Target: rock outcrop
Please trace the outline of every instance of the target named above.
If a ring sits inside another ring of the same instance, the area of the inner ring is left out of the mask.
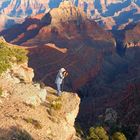
[[[20,0],[8,0],[0,2],[0,9],[2,10],[0,10],[2,14],[8,15],[12,17],[25,17],[31,15],[35,15],[41,12],[43,13],[44,12],[49,9],[48,5],[48,1],[40,0],[24,0],[26,1]]]
[[[138,24],[133,24],[131,28],[128,30],[126,30],[125,35],[125,40],[124,40],[126,44],[127,49],[128,48],[133,47],[140,47],[140,23],[136,23]]]
[[[45,13],[48,12],[49,8],[49,6],[48,1],[40,0],[24,0],[26,1],[20,0],[7,0],[5,1],[1,1],[0,4],[0,20],[1,18],[0,27],[0,31],[1,31],[10,27],[16,24],[20,24],[24,22],[25,18],[29,16],[34,15],[41,13]]]
[[[100,25],[109,30],[119,29],[123,29],[128,25],[131,23],[134,23],[140,20],[139,16],[140,12],[140,2],[137,0],[110,0],[98,0],[100,1],[92,0],[70,0],[64,2],[70,2],[76,5],[80,9],[85,11],[89,19],[94,19]],[[3,21],[2,20],[0,24],[4,27],[2,28],[7,28],[11,26],[16,23],[20,23],[24,20],[20,20],[22,19],[28,16],[35,15],[41,13],[47,13],[50,9],[57,8],[62,1],[63,0],[50,0],[46,1],[42,0],[28,0],[24,1],[18,0],[6,0],[8,1],[4,1],[0,2],[0,12],[2,13],[1,17]],[[21,17],[22,18],[17,18],[17,17]]]
[[[110,108],[107,108],[105,112],[105,117],[104,121],[106,122],[115,123],[117,122],[117,117],[118,119],[117,113],[114,109]]]
[[[1,74],[0,79],[0,139],[5,140],[10,139],[10,140],[14,139],[45,140],[74,140],[76,135],[76,131],[74,127],[75,119],[78,113],[79,109],[80,100],[77,94],[73,93],[63,92],[61,97],[56,96],[56,90],[50,87],[47,87],[43,84],[33,83],[32,79],[34,75],[33,69],[28,67],[27,63],[21,64],[14,64],[9,69]],[[0,40],[3,40],[2,36]]]
[[[0,27],[0,31],[5,30],[3,29],[11,28],[9,27],[16,25],[14,24],[19,24],[23,22],[25,19],[20,17],[11,17],[5,14],[0,13],[0,20],[1,18]]]
[[[89,18],[93,18],[98,24],[109,30],[111,30],[124,29],[128,24],[133,23],[134,23],[140,20],[139,16],[138,16],[140,13],[140,3],[136,0],[137,1],[130,0],[124,1],[126,0],[99,0],[98,2],[95,0],[87,0],[89,1],[83,0],[79,0],[74,3],[78,3],[78,7],[82,8],[87,14]]]
[[[15,77],[16,77],[22,81],[26,83],[31,83],[33,78],[34,78],[34,74],[33,69],[28,67],[26,63],[25,64],[17,65],[17,64],[12,66],[11,71],[12,75]]]
[[[47,87],[43,88],[45,89],[40,88],[38,89],[35,85],[19,83],[15,85],[17,87],[11,88],[10,94],[6,97],[5,98],[1,97],[0,96],[1,101],[0,106],[1,110],[0,111],[0,133],[0,138],[5,139],[16,139],[20,137],[21,138],[25,137],[26,138],[30,136],[32,139],[37,140],[50,140],[48,139],[57,140],[74,140],[76,135],[76,132],[74,127],[75,119],[78,113],[80,100],[78,96],[76,94],[72,93],[63,92],[62,96],[60,97],[55,96],[56,92],[53,88]],[[43,95],[43,100],[44,100],[41,104],[40,99],[42,99],[42,95]],[[45,96],[47,91],[47,98],[44,98],[44,94]],[[20,129],[22,133],[19,133]],[[25,131],[29,133],[24,133]],[[3,131],[4,129],[4,133],[2,133]],[[41,92],[42,94],[40,97]]]
[[[58,8],[55,8],[50,11],[50,16],[51,14],[52,19],[51,23],[55,25],[56,24],[59,22],[67,22],[73,20],[78,21],[79,19],[79,23],[83,18],[83,20],[86,19],[86,15],[83,10],[79,9],[81,8],[76,8],[74,4],[70,1],[63,1],[65,2],[61,2]]]
[[[26,20],[23,24],[3,32],[4,37],[9,41],[16,44],[20,44],[24,46],[29,46],[29,64],[35,69],[36,77],[34,78],[47,82],[54,87],[54,82],[55,76],[60,66],[64,67],[71,73],[71,77],[68,80],[68,84],[66,88],[72,88],[76,90],[83,85],[92,78],[99,72],[102,65],[103,59],[107,52],[111,56],[115,50],[115,41],[111,34],[111,33],[105,31],[101,28],[93,21],[88,19],[85,13],[80,9],[75,7],[71,2],[67,1],[61,3],[59,7],[53,9],[47,14],[43,16],[39,20],[38,16],[35,16]],[[32,30],[26,30],[31,26],[35,24],[38,26]],[[10,36],[15,32],[14,36]],[[52,67],[48,67],[48,65],[52,65]],[[83,67],[82,70],[79,65]],[[83,54],[85,55],[83,59]],[[95,60],[94,62],[91,60]],[[98,55],[95,54],[98,53]]]
[[[46,15],[41,14],[41,15],[28,18],[23,24],[3,32],[3,34],[9,42],[10,41],[16,44],[21,44],[26,47],[29,51],[29,65],[33,67],[36,73],[35,78],[38,80],[44,81],[50,85],[55,86],[54,80],[58,71],[60,67],[64,67],[69,71],[69,76],[66,80],[64,85],[64,89],[71,90],[77,90],[81,98],[83,99],[80,105],[80,110],[77,121],[86,125],[90,125],[87,119],[92,122],[96,121],[99,115],[103,113],[106,108],[112,107],[118,112],[118,116],[122,116],[120,117],[120,121],[125,124],[130,123],[134,123],[139,122],[139,118],[136,117],[140,115],[139,108],[139,94],[134,94],[137,96],[133,97],[134,93],[139,93],[140,89],[139,83],[140,83],[138,75],[139,75],[140,63],[140,51],[138,47],[136,49],[135,47],[126,49],[126,50],[122,58],[116,52],[116,44],[111,34],[105,31],[101,28],[93,21],[88,19],[85,14],[81,13],[81,9],[73,7],[69,2],[63,4],[58,8],[52,10]],[[61,11],[65,11],[61,17]],[[59,16],[56,16],[58,12]]]
[[[0,37],[0,43],[1,43],[0,47],[0,52],[2,56],[5,55],[9,55],[5,57],[5,56],[0,59],[2,59],[0,62],[3,67],[2,67],[0,67],[1,72],[0,77],[0,87],[2,91],[2,97],[5,97],[12,94],[12,97],[15,97],[15,99],[20,100],[22,100],[24,103],[36,106],[40,105],[43,102],[45,102],[47,94],[46,90],[45,89],[41,89],[38,85],[38,87],[32,85],[32,81],[34,77],[34,73],[33,69],[28,67],[27,57],[25,51],[23,55],[22,49],[24,50],[23,48],[18,50],[16,46],[16,49],[15,46],[12,45],[7,43],[3,37]],[[9,62],[6,64],[4,63],[6,62],[8,57]],[[7,69],[4,69],[2,68],[7,66],[5,65],[8,65]],[[20,56],[18,56],[18,53],[20,53]],[[22,61],[23,59],[27,59],[23,61]],[[4,58],[5,60],[3,60]],[[4,53],[6,54],[3,54]]]

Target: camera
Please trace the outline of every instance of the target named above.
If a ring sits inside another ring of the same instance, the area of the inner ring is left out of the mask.
[[[68,72],[64,71],[63,73],[64,77],[68,76]]]

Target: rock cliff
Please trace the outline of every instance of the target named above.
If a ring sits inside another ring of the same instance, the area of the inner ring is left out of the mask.
[[[2,33],[6,38],[10,42],[17,44],[22,44],[25,48],[29,50],[29,65],[33,67],[35,72],[35,78],[39,80],[44,81],[48,84],[54,86],[54,80],[57,73],[60,67],[64,67],[68,70],[69,74],[65,82],[64,89],[71,90],[78,90],[79,95],[82,99],[80,106],[80,110],[77,121],[84,126],[94,124],[98,120],[98,116],[104,112],[106,108],[110,108],[115,109],[120,117],[120,122],[124,124],[136,125],[140,122],[138,117],[140,113],[139,110],[139,94],[132,94],[135,93],[140,93],[139,85],[140,81],[139,75],[140,63],[140,51],[138,47],[125,48],[123,55],[119,56],[116,52],[116,44],[111,34],[105,31],[101,28],[93,21],[88,19],[81,9],[75,7],[68,2],[63,2],[59,8],[53,9],[47,14],[41,14],[28,18],[23,24],[6,31]]]
[[[19,44],[26,46],[31,46],[28,48],[29,52],[29,63],[35,70],[36,75],[35,78],[41,80],[45,81],[54,86],[54,82],[55,76],[60,66],[65,67],[71,73],[71,77],[69,77],[68,82],[67,88],[76,90],[83,85],[90,79],[96,76],[99,72],[103,62],[103,58],[104,58],[107,52],[111,56],[115,51],[115,41],[111,34],[111,33],[105,31],[101,28],[93,21],[88,19],[85,13],[80,9],[75,7],[71,2],[67,1],[66,2],[62,2],[58,8],[55,8],[45,15],[35,16],[26,20],[23,24],[3,32],[2,34],[6,39],[12,43]],[[82,66],[82,70],[80,67],[78,66]],[[62,61],[65,60],[65,62]],[[49,66],[52,65],[52,67]]]
[[[125,40],[124,40],[126,44],[127,47],[140,47],[140,23],[136,23],[138,24],[133,24],[131,28],[127,30],[126,29],[125,36]]]
[[[34,75],[33,69],[28,67],[27,62],[23,64],[11,64],[11,67],[1,73],[0,78],[0,139],[5,140],[10,139],[17,139],[40,140],[75,140],[76,132],[74,127],[75,119],[78,113],[79,109],[80,100],[77,94],[73,93],[63,92],[61,97],[56,97],[56,90],[52,89],[51,87],[47,87],[42,84],[37,83],[33,83],[32,79]],[[7,43],[5,47],[10,47],[10,51],[13,52],[14,46]],[[0,44],[0,53],[4,52],[3,51],[3,43]],[[0,61],[1,64],[4,61]],[[13,57],[12,59],[11,63],[13,61]],[[2,40],[6,43],[2,38]]]
[[[0,27],[0,31],[1,31],[10,27],[13,25],[18,24],[19,22],[19,24],[23,22],[25,20],[22,18],[17,18],[19,17],[12,18],[14,17],[9,17],[9,16],[4,14],[0,14],[0,20],[1,18]]]
[[[11,17],[25,17],[30,15],[34,15],[38,14],[42,12],[47,12],[45,11],[49,9],[48,5],[48,1],[40,0],[7,0],[5,1],[1,1],[0,4],[0,10],[2,14],[9,15]]]
[[[94,19],[100,25],[107,29],[111,30],[118,29],[123,29],[128,25],[131,23],[134,23],[140,20],[139,16],[140,12],[140,7],[139,9],[140,4],[139,0],[68,0],[71,2],[81,9],[85,11],[89,19]],[[4,15],[8,16],[13,17],[13,20],[9,20],[8,19],[6,23],[4,23],[6,20],[0,24],[3,24],[3,27],[7,28],[12,25],[19,22],[20,21],[15,19],[21,17],[22,19],[28,16],[35,15],[41,13],[47,13],[50,9],[57,8],[62,1],[63,0],[46,0],[48,1],[42,0],[23,0],[25,1],[19,0],[7,0],[5,1],[1,1],[0,4],[0,13],[2,13],[2,17]]]

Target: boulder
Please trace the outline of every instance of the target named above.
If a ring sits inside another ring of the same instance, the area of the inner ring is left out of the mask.
[[[13,76],[18,78],[22,81],[26,83],[31,83],[34,76],[34,74],[33,69],[28,67],[26,63],[19,65],[15,64],[15,66],[14,64],[11,70]]]
[[[104,119],[105,122],[116,123],[117,119],[117,113],[114,109],[110,108],[107,108],[105,112],[105,121]]]
[[[44,89],[40,89],[40,91],[38,95],[41,101],[44,102],[46,101],[47,93],[45,87]]]
[[[43,89],[44,88],[39,88],[31,84],[27,84],[21,83],[22,84],[17,84],[16,88],[13,91],[13,98],[15,98],[15,99],[23,102],[28,105],[38,106],[42,103],[46,101],[47,92],[45,88]]]
[[[0,42],[6,42],[4,37],[2,36],[0,36]]]

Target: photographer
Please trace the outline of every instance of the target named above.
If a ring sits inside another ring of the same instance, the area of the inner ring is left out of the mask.
[[[56,77],[55,84],[56,82],[57,90],[57,95],[60,96],[62,91],[61,90],[61,86],[63,82],[64,78],[68,76],[68,72],[63,68],[61,68],[58,73]]]

